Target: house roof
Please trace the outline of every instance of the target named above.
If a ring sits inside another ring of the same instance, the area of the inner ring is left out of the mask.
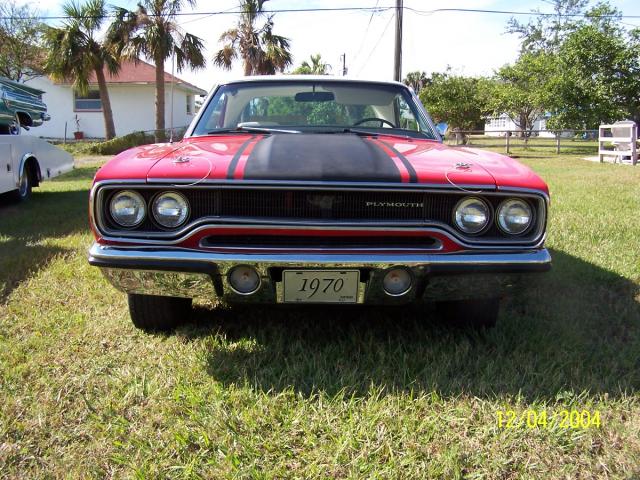
[[[114,76],[105,70],[105,77],[108,84],[147,84],[154,85],[156,68],[152,65],[142,60],[135,62],[130,60],[126,60],[121,63],[121,67],[119,73]],[[165,83],[174,83],[198,95],[205,95],[207,91],[168,73],[164,71],[164,77]],[[89,85],[97,85],[97,81],[94,72],[89,78]]]

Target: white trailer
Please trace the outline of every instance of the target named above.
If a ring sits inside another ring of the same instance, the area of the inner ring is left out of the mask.
[[[73,159],[70,154],[39,138],[26,135],[0,135],[0,194],[9,192],[17,200],[26,200],[30,195],[32,187],[37,187],[41,181],[60,175],[73,169]]]

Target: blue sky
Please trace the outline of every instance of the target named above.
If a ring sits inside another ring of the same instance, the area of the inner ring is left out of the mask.
[[[516,59],[519,43],[518,37],[504,33],[509,15],[473,13],[448,13],[418,14],[407,11],[404,17],[403,73],[415,70],[442,71],[449,66],[456,72],[472,75],[491,74],[493,70]],[[394,21],[393,11],[373,15],[363,12],[279,13],[275,16],[275,32],[290,38],[296,65],[316,53],[320,53],[336,74],[341,71],[340,56],[345,52],[350,76],[375,79],[391,79],[393,74]],[[546,1],[470,0],[405,0],[405,6],[425,11],[441,8],[468,8],[506,10],[527,12],[533,9],[551,13],[551,6]],[[181,21],[184,29],[205,39],[208,59],[219,48],[218,39],[223,31],[233,26],[235,19],[232,14],[212,17],[184,17]],[[270,0],[266,7],[273,9],[357,6],[364,7],[396,5],[394,0]],[[196,72],[184,71],[179,76],[208,90],[217,81],[243,75],[239,63],[230,73],[209,65],[205,71]],[[237,6],[239,0],[200,0],[195,11],[204,12],[230,10]],[[56,15],[61,13],[62,0],[31,0],[31,4],[39,7],[43,14]],[[610,3],[629,15],[640,15],[640,0],[615,0]],[[130,0],[112,0],[112,4],[134,8],[137,2]],[[640,26],[639,18],[624,20],[625,24]],[[528,17],[517,17],[523,22]]]

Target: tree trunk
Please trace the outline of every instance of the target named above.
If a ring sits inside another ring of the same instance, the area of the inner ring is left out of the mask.
[[[155,139],[156,143],[160,143],[166,141],[165,130],[165,93],[164,70],[164,59],[161,55],[157,55],[155,60],[156,68],[156,119],[155,126],[156,130],[155,135]]]
[[[102,106],[105,128],[105,138],[109,140],[115,137],[115,129],[113,116],[108,89],[107,87],[103,67],[95,68],[96,78],[98,82],[99,94]]]

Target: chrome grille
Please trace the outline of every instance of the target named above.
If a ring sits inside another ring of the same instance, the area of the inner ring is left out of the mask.
[[[308,219],[319,219],[365,221],[371,220],[376,221],[421,221],[427,219],[447,221],[453,207],[460,197],[455,195],[443,195],[414,192],[310,191],[290,190],[266,191],[226,190],[221,193],[219,216],[228,217],[242,217],[303,220]]]
[[[187,224],[197,223],[202,218],[216,219],[216,223],[263,221],[277,223],[317,222],[378,223],[385,225],[435,223],[450,225],[453,231],[458,231],[453,225],[453,210],[460,199],[470,194],[466,192],[379,190],[374,191],[358,190],[338,190],[247,188],[231,188],[210,186],[180,187],[169,187],[141,186],[132,188],[139,192],[150,205],[156,194],[170,190],[179,190],[189,201],[192,210]],[[525,235],[516,238],[503,234],[494,223],[478,238],[486,241],[517,240],[520,244],[534,241],[544,232],[544,216],[542,222]],[[108,206],[112,195],[122,188],[108,186],[99,197],[104,225],[110,231],[124,231],[109,218]],[[132,235],[137,233],[169,233],[154,222],[149,214],[145,221],[136,228],[127,230]],[[477,194],[491,205],[494,211],[507,194]],[[537,217],[543,202],[542,197],[535,199],[530,197],[529,202]]]

